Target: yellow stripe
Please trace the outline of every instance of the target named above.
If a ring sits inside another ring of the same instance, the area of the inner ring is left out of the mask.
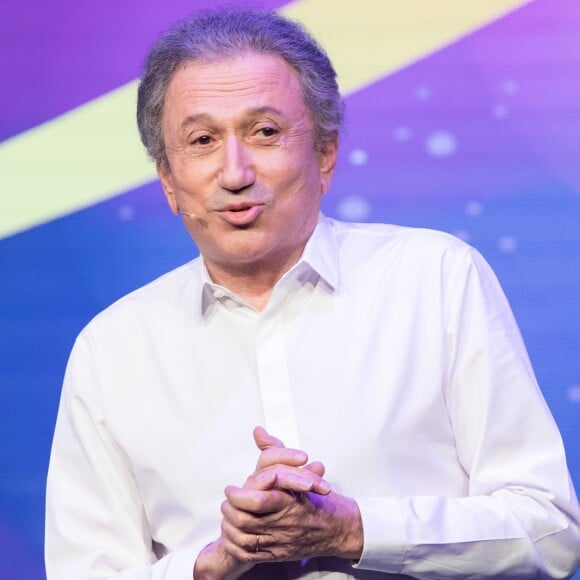
[[[0,145],[0,236],[10,234],[91,205],[147,182],[155,177],[154,166],[148,159],[139,139],[135,119],[136,95],[137,82],[132,82],[120,88],[14,138]]]
[[[134,81],[36,128],[0,144],[0,238],[104,200],[155,179],[155,167],[148,159],[139,141],[135,121],[136,82]],[[283,7],[283,13],[304,23],[326,48],[336,67],[342,91],[347,95],[467,34],[477,28],[524,4],[530,0],[486,0],[482,2],[467,2],[463,0],[404,0],[299,0]]]
[[[301,21],[321,43],[333,61],[338,74],[341,91],[345,94],[355,91],[449,44],[530,1],[526,0],[485,0],[472,2],[467,0],[299,0],[281,9],[286,16]]]

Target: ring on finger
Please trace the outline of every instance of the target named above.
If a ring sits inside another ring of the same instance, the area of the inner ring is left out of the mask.
[[[260,535],[258,534],[256,534],[256,541],[255,552],[259,552],[260,550]]]

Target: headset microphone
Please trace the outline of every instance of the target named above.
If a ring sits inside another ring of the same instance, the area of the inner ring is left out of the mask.
[[[189,217],[193,220],[199,221],[199,219],[197,215],[193,213],[188,212],[181,210],[179,210],[179,213],[185,215]]]

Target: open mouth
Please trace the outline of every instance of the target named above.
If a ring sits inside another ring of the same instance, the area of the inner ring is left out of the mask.
[[[254,205],[241,205],[238,207],[232,206],[219,212],[221,216],[224,220],[232,225],[239,226],[246,226],[252,224],[259,217],[263,210],[264,206],[260,204]]]

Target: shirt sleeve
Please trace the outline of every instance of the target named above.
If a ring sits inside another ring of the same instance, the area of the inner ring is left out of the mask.
[[[362,557],[355,566],[365,569],[404,574],[420,579],[469,578],[569,578],[580,564],[580,520],[578,504],[568,471],[561,437],[538,387],[515,321],[495,275],[480,255],[471,248],[457,264],[446,283],[446,333],[445,340],[447,372],[442,384],[449,420],[455,437],[458,459],[470,479],[467,497],[437,497],[433,496],[357,498],[363,522],[364,546]]]
[[[98,401],[95,386],[96,379],[87,342],[81,334],[74,347],[66,372],[53,442],[47,484],[45,546],[47,580],[77,579],[154,580],[181,580],[192,577],[195,559],[203,546],[192,546],[157,558],[138,488],[127,460],[110,435]]]

